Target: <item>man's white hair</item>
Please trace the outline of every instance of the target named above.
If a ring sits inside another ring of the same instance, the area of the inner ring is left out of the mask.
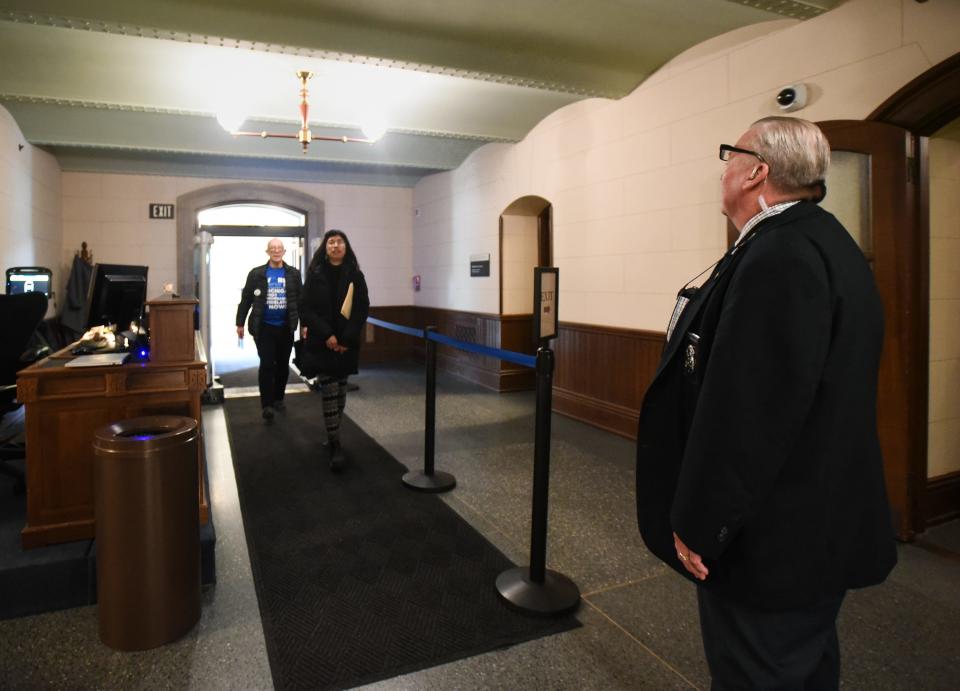
[[[755,134],[755,139],[751,143],[754,149],[763,156],[769,167],[769,180],[786,193],[808,190],[819,185],[825,178],[830,162],[830,146],[822,132],[814,123],[798,118],[771,116],[756,121],[751,127]]]

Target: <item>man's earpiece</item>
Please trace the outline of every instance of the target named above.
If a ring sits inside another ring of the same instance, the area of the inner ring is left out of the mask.
[[[753,169],[751,175],[746,179],[751,180],[755,179],[758,174],[760,167],[758,166]]]

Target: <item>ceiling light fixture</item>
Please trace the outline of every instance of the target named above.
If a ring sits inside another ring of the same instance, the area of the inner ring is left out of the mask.
[[[309,110],[307,83],[314,74],[309,71],[299,71],[295,74],[301,83],[300,95],[301,99],[299,108],[300,112],[300,130],[296,133],[275,133],[263,131],[256,132],[236,130],[229,126],[237,127],[243,122],[243,118],[228,122],[218,114],[218,119],[231,135],[267,138],[285,138],[298,140],[302,146],[303,153],[306,154],[309,144],[313,141],[336,141],[344,143],[351,142],[373,144],[382,136],[385,130],[377,132],[364,133],[369,135],[365,138],[341,136],[314,135],[309,128],[308,118]]]

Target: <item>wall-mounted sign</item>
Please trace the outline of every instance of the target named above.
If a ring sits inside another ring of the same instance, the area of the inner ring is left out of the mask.
[[[485,254],[475,254],[470,256],[470,277],[490,277],[490,253]]]
[[[536,267],[534,277],[534,332],[539,340],[551,339],[557,337],[558,311],[558,268],[552,267]]]
[[[170,220],[174,219],[174,204],[150,203],[149,206],[149,219],[157,219]]]

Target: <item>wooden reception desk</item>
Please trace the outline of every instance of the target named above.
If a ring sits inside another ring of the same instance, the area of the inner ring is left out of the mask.
[[[191,318],[188,333],[163,334],[181,344],[186,340],[194,359],[91,367],[65,367],[73,357],[67,348],[18,372],[17,397],[25,405],[26,435],[27,521],[22,533],[22,545],[27,548],[94,537],[94,432],[102,426],[124,419],[157,414],[185,415],[201,421],[201,398],[206,386],[205,362],[196,359]],[[203,463],[203,443],[198,445],[199,500],[202,524],[208,522],[209,510],[205,498]],[[191,314],[195,300],[180,301]],[[164,308],[172,308],[175,301],[164,300]]]

